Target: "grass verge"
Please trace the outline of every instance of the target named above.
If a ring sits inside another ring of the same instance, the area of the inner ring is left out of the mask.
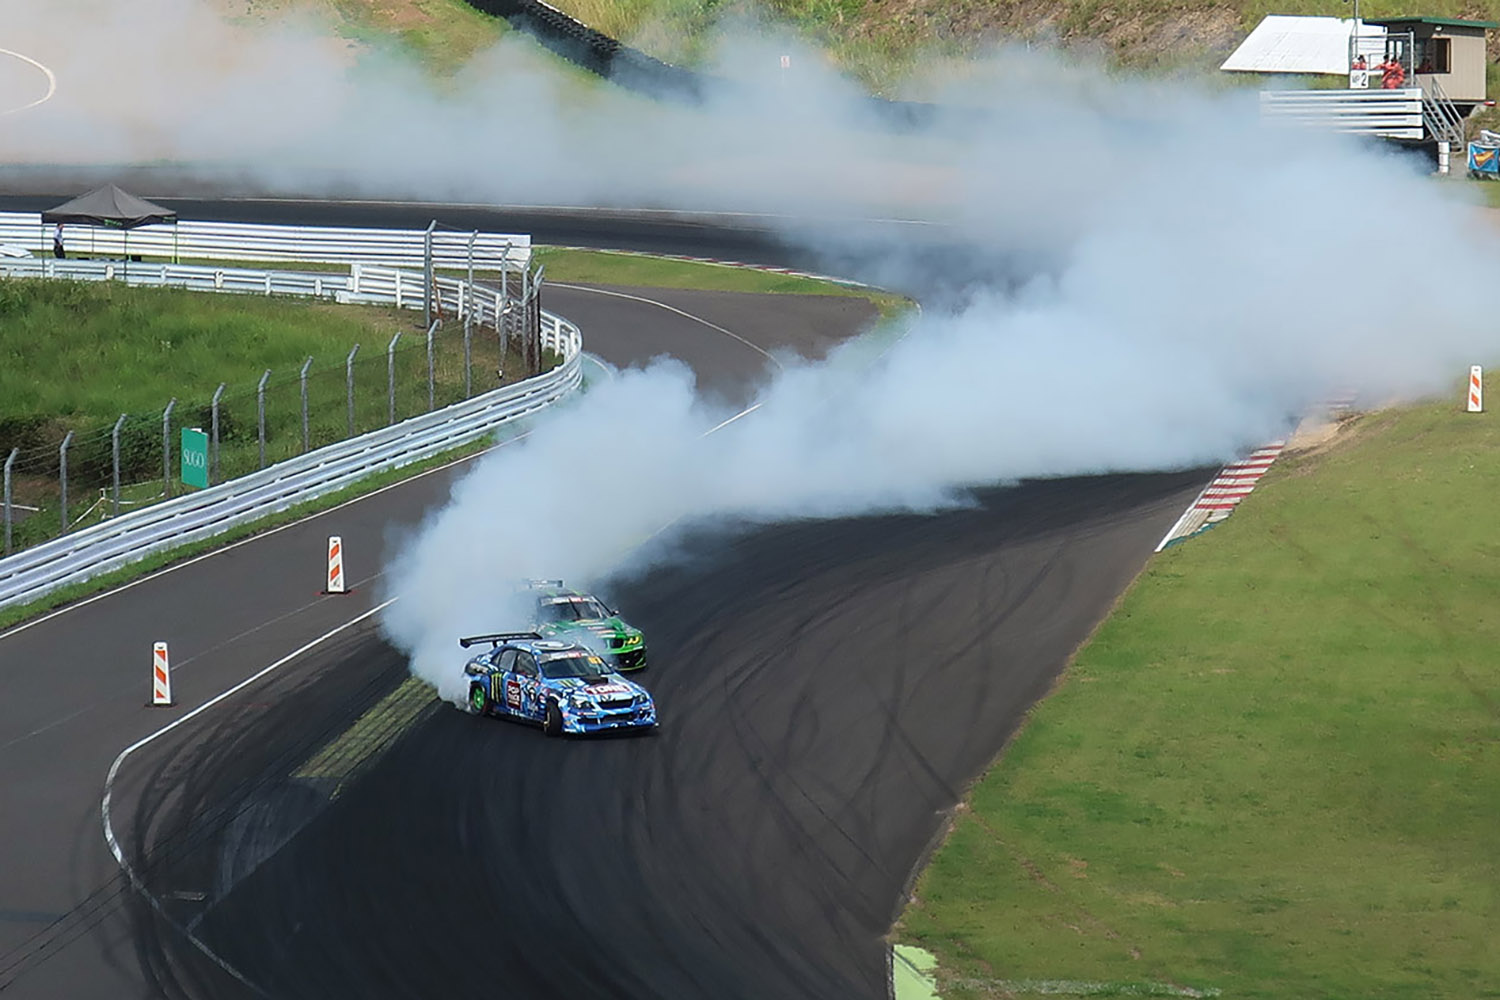
[[[899,295],[872,288],[845,285],[835,282],[748,268],[674,259],[634,253],[537,247],[534,256],[546,266],[545,278],[551,281],[769,294],[827,295],[868,299],[877,308],[884,320],[911,308],[911,301]]]
[[[170,397],[209,396],[220,382],[253,387],[265,368],[299,368],[306,357],[342,360],[355,342],[384,347],[395,329],[414,330],[422,320],[410,311],[319,303],[290,298],[211,294],[172,289],[132,287],[116,282],[0,279],[0,415],[45,414],[77,421],[111,422],[121,411],[160,411]]]
[[[1156,558],[997,762],[970,792],[902,918],[898,937],[936,953],[943,996],[954,998],[1034,993],[1049,983],[1130,995],[1185,986],[1240,997],[1468,998],[1500,995],[1500,852],[1500,675],[1493,652],[1500,639],[1500,583],[1490,498],[1500,489],[1500,418],[1462,414],[1446,402],[1363,417],[1338,445],[1322,453],[1285,457],[1227,523]]]

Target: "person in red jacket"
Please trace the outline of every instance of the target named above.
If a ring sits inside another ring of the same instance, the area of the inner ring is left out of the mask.
[[[1383,89],[1399,89],[1405,81],[1405,69],[1399,60],[1393,56],[1388,56],[1386,60],[1377,67],[1382,72],[1381,85]]]

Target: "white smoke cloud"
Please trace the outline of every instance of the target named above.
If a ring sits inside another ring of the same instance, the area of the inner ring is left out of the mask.
[[[826,516],[962,502],[966,487],[1026,477],[1185,466],[1221,460],[1284,431],[1289,419],[1323,394],[1353,390],[1378,399],[1437,391],[1490,350],[1461,291],[1488,286],[1498,255],[1475,210],[1449,200],[1407,160],[1347,140],[1262,130],[1252,95],[1120,76],[1052,53],[999,52],[957,77],[911,84],[956,109],[929,128],[897,133],[872,123],[867,106],[813,52],[781,38],[727,38],[717,57],[724,74],[771,85],[728,91],[702,109],[657,104],[553,74],[529,43],[508,40],[440,87],[386,56],[355,52],[298,23],[267,33],[223,24],[186,0],[0,2],[23,50],[55,67],[62,87],[53,107],[0,120],[8,148],[35,161],[158,159],[235,161],[264,183],[314,191],[332,178],[384,195],[777,212],[790,240],[893,286],[929,292],[920,321],[882,357],[856,343],[818,364],[792,360],[760,389],[758,411],[706,437],[728,415],[695,396],[690,372],[669,361],[626,372],[544,421],[530,438],[483,459],[389,566],[388,634],[447,696],[460,696],[456,636],[516,625],[515,580],[559,576],[584,584],[668,553],[673,530],[704,519]],[[603,486],[589,470],[600,440],[632,462],[628,484]],[[829,219],[898,214],[914,224],[878,231]],[[104,51],[130,50],[128,77],[97,67]],[[782,52],[792,54],[793,73],[777,76]]]

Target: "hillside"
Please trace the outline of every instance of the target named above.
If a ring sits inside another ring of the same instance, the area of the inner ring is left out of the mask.
[[[1350,16],[1352,6],[1343,0],[1120,0],[768,0],[761,13],[819,41],[846,70],[877,90],[891,90],[918,61],[948,55],[969,55],[1003,42],[1049,43],[1100,55],[1119,65],[1140,68],[1173,69],[1214,68],[1267,13]],[[704,33],[715,22],[746,17],[756,10],[751,5],[711,0],[549,0],[578,19],[661,58],[690,63],[702,56]],[[1370,0],[1360,6],[1365,18],[1416,14],[1500,20],[1500,0],[1427,0],[1418,7],[1407,0]],[[1500,37],[1491,38],[1492,55],[1500,55]]]
[[[911,74],[945,58],[964,57],[1005,42],[1055,44],[1130,68],[1192,71],[1213,69],[1266,13],[1350,16],[1351,5],[1342,0],[952,0],[548,0],[586,24],[668,62],[691,66],[710,60],[716,27],[755,25],[799,33],[826,50],[840,68],[876,92],[895,94]],[[296,9],[329,21],[342,36],[371,45],[397,44],[417,53],[432,69],[451,70],[504,35],[507,26],[457,0],[214,0],[231,15],[248,19],[274,19]],[[1360,5],[1364,17],[1418,14],[1500,20],[1500,0],[1429,0],[1417,6],[1406,0],[1369,0]],[[1500,32],[1491,39],[1492,55],[1500,57]]]

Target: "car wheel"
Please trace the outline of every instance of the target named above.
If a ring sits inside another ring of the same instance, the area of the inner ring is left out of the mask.
[[[556,702],[549,701],[547,705],[543,727],[545,734],[549,736],[560,736],[563,731],[563,719],[559,708]]]
[[[483,686],[479,684],[473,684],[470,689],[468,705],[470,712],[476,715],[484,716],[491,714],[492,704]]]

